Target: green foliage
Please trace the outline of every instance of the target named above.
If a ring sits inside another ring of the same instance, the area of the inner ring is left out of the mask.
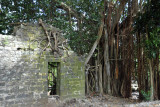
[[[31,22],[35,23],[40,18],[47,23],[59,28],[63,31],[64,31],[65,37],[68,38],[72,49],[77,51],[77,53],[82,54],[88,52],[93,44],[96,38],[98,28],[100,20],[100,11],[102,7],[103,9],[103,0],[57,0],[57,3],[53,0],[2,0],[0,4],[0,33],[5,34],[11,34],[13,30],[13,25],[10,23],[25,22]],[[78,17],[85,16],[85,18],[82,18],[82,22],[79,28],[77,19],[72,15],[71,16],[71,25],[69,22],[69,16],[68,11],[67,11],[59,4],[62,2],[71,7],[78,15]]]
[[[151,0],[149,3],[149,1],[145,4],[144,9],[145,11],[141,13],[138,14],[137,19],[136,17],[133,27],[134,25],[134,31],[137,32],[142,33],[140,34],[145,35],[142,39],[143,43],[142,44],[146,47],[144,47],[147,54],[149,58],[155,58],[158,51],[159,51],[160,47],[160,19],[159,21],[160,15],[160,1],[156,0]]]
[[[148,32],[152,32],[156,27],[160,27],[160,19],[159,21],[160,13],[160,1],[156,0],[151,0],[151,2],[147,2],[144,7],[144,12],[141,12],[137,14],[137,18],[135,19],[134,26],[135,31],[140,31],[142,33],[146,33],[146,28]]]
[[[56,68],[58,67],[57,63],[55,63],[49,62],[48,67],[48,71],[49,75],[48,76],[48,80],[49,84],[47,85],[51,86],[55,85],[56,82],[58,69]],[[55,66],[57,67],[54,67]],[[52,82],[53,81],[55,82]]]
[[[151,92],[150,91],[146,92],[145,91],[141,91],[141,93],[143,96],[145,101],[149,101],[150,99]]]
[[[145,46],[146,44],[145,48],[146,46],[146,50],[148,54],[149,58],[156,58],[156,54],[158,50],[159,52],[160,44],[160,28],[156,28],[151,32],[150,33],[149,39],[145,41]]]

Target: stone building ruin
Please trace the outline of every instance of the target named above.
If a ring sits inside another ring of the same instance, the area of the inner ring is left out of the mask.
[[[45,32],[42,27],[38,24],[22,24],[15,28],[14,35],[0,35],[0,107],[31,107],[29,106],[35,107],[37,106],[42,107],[46,104],[50,95],[56,95],[60,97],[60,99],[75,98],[83,98],[85,95],[85,82],[84,61],[84,57],[78,55],[70,49],[70,48],[63,36],[61,36],[61,31],[58,29],[48,25],[45,25],[47,31],[51,31],[56,35],[57,41],[57,49],[54,53],[47,45],[48,44]],[[50,39],[55,39],[54,37]]]

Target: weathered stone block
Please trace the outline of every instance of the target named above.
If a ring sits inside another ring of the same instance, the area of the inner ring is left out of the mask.
[[[10,95],[6,97],[5,96],[5,100],[15,99],[15,95]]]
[[[5,82],[0,82],[0,86],[5,86]]]
[[[0,97],[0,101],[3,101],[5,99],[1,98]]]
[[[31,98],[33,95],[33,93],[24,93],[26,94],[23,93],[18,95],[17,94],[17,98]]]

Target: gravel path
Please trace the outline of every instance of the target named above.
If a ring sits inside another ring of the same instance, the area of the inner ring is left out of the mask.
[[[127,99],[116,97],[111,96],[107,95],[106,95],[102,97],[97,96],[93,97],[86,97],[86,98],[81,100],[75,99],[67,100],[63,101],[57,100],[54,98],[50,98],[48,102],[47,107],[160,107],[160,101],[146,102],[138,102],[138,100]]]

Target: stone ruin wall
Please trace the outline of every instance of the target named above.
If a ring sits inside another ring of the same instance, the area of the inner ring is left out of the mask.
[[[32,41],[38,38],[45,37],[44,31],[40,26],[36,25],[28,25],[26,26],[22,25],[17,27],[15,33],[14,31],[15,36],[11,35],[0,35],[0,107],[36,107],[36,106],[40,107],[44,107],[48,100],[48,84],[47,80],[48,76],[48,62],[60,62],[60,87],[59,91],[60,99],[73,98],[83,98],[85,95],[85,84],[84,61],[84,57],[78,57],[71,49],[67,50],[60,50],[61,55],[59,56],[57,52],[54,54],[48,51],[42,51],[38,47],[38,43]]]

